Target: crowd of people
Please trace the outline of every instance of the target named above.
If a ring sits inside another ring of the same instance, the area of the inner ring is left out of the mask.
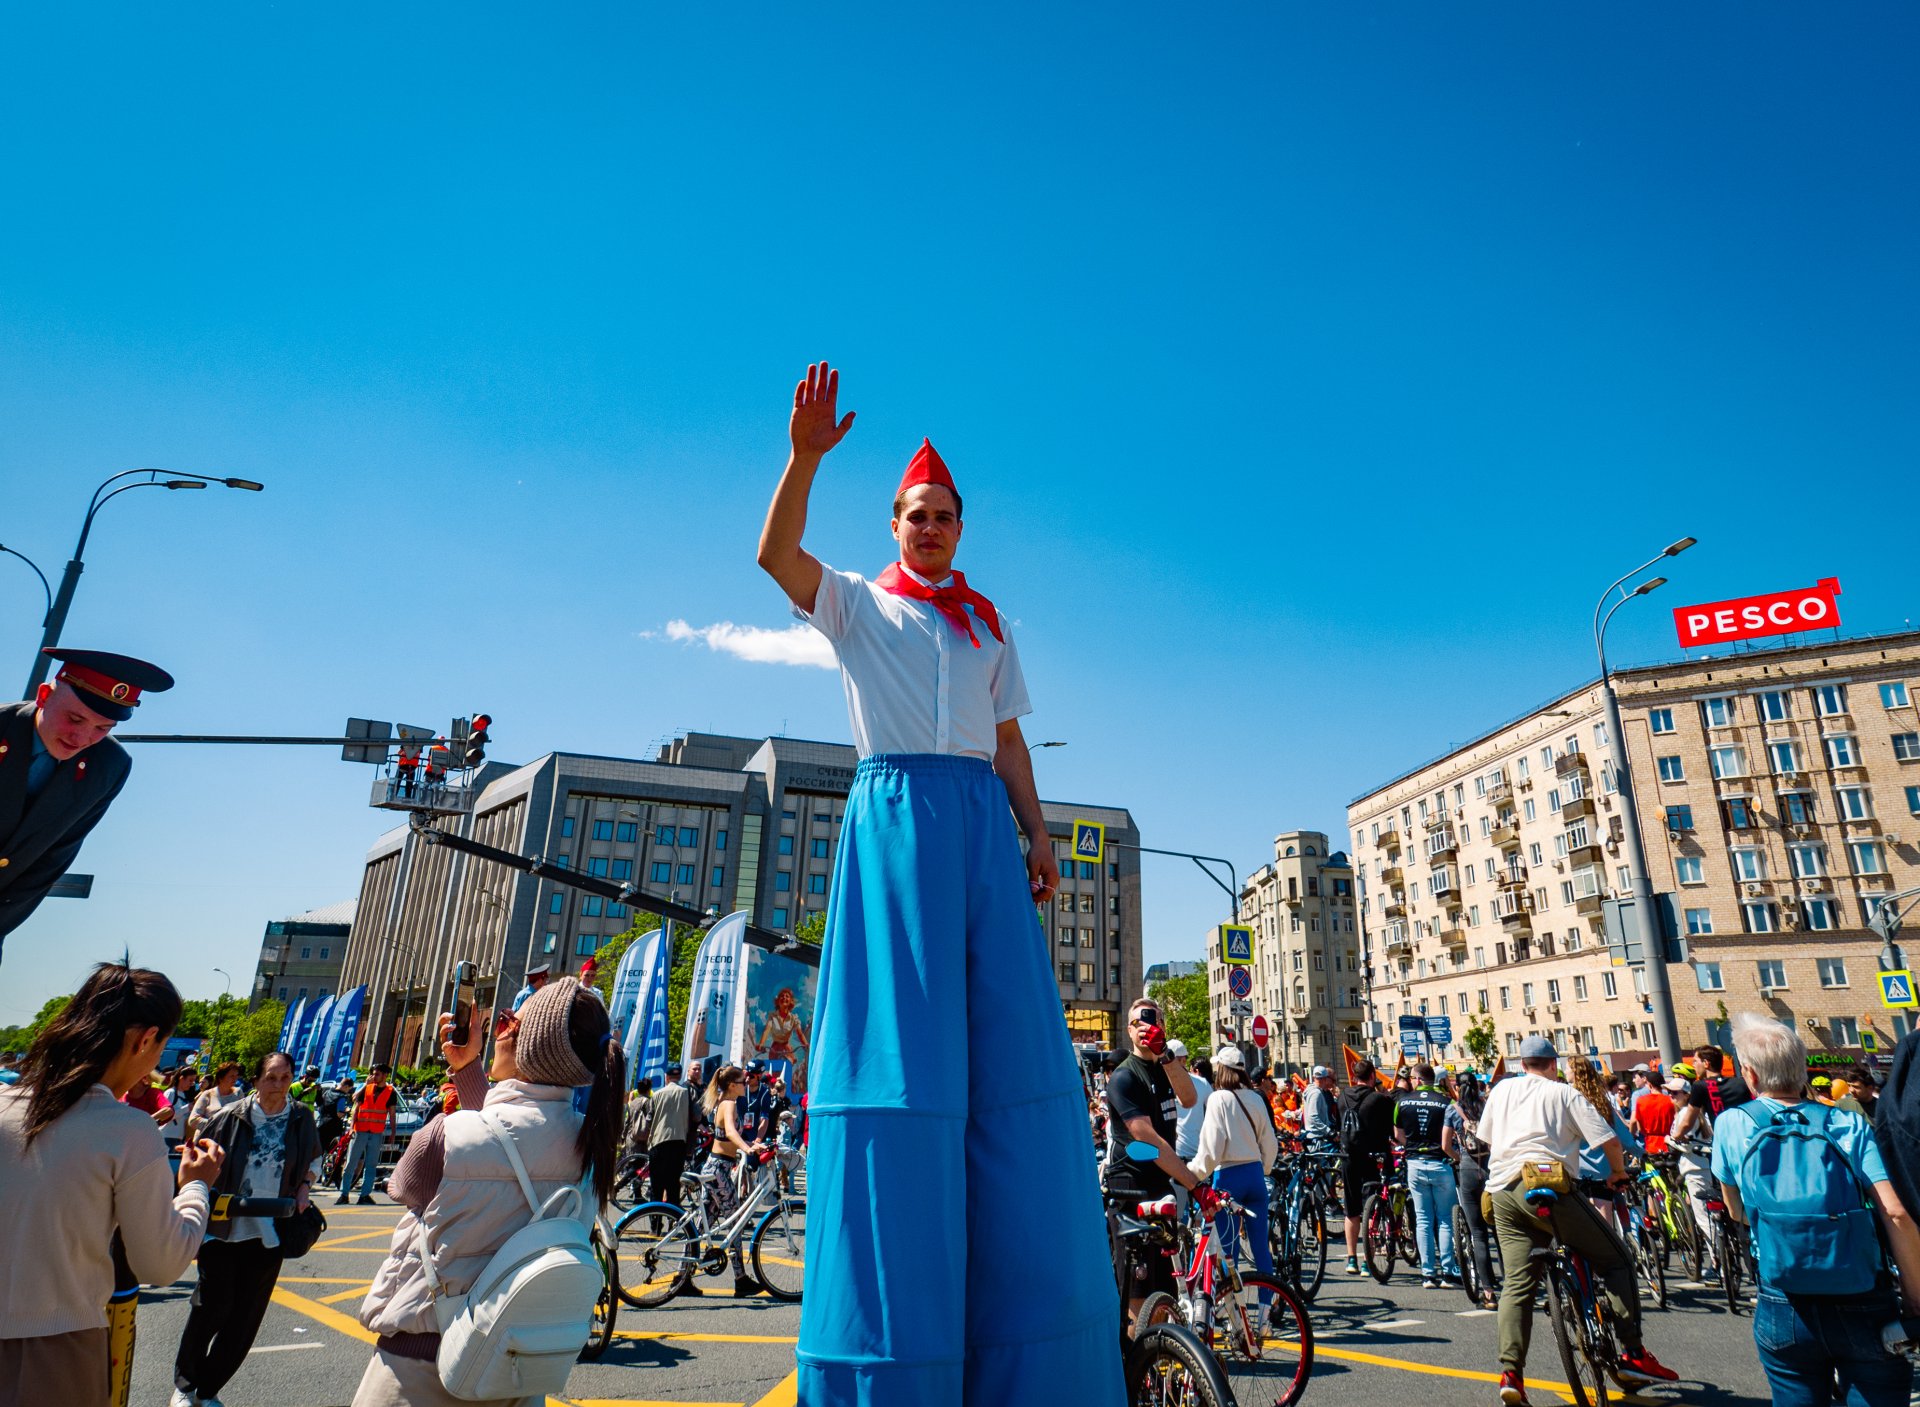
[[[1920,1109],[1877,1114],[1878,1080],[1863,1066],[1812,1076],[1802,1038],[1775,1020],[1744,1014],[1733,1022],[1737,1061],[1706,1043],[1664,1070],[1652,1061],[1615,1073],[1580,1055],[1563,1058],[1543,1036],[1523,1041],[1513,1073],[1502,1060],[1489,1077],[1413,1060],[1388,1073],[1355,1059],[1346,1085],[1325,1065],[1294,1081],[1247,1069],[1246,1051],[1233,1042],[1200,1059],[1167,1035],[1159,1004],[1143,998],[1128,1010],[1129,1055],[1106,1062],[1090,1083],[1089,1105],[1108,1203],[1118,1209],[1169,1196],[1198,1198],[1208,1210],[1222,1194],[1244,1208],[1252,1261],[1271,1274],[1267,1219],[1283,1154],[1295,1150],[1339,1160],[1346,1275],[1362,1275],[1364,1198],[1389,1180],[1392,1159],[1403,1159],[1424,1289],[1461,1283],[1460,1256],[1471,1256],[1483,1307],[1497,1311],[1501,1403],[1522,1405],[1540,1263],[1530,1253],[1556,1239],[1587,1258],[1608,1302],[1625,1372],[1651,1382],[1677,1378],[1646,1346],[1623,1187],[1651,1159],[1676,1170],[1705,1245],[1713,1247],[1711,1201],[1748,1225],[1758,1265],[1753,1334],[1776,1404],[1826,1403],[1837,1380],[1853,1403],[1906,1407],[1913,1363],[1881,1342],[1905,1316],[1920,1316],[1920,1235],[1909,1209],[1920,1174]],[[1172,1290],[1169,1268],[1159,1259],[1131,1265],[1125,1295],[1134,1309],[1153,1290]],[[1893,1064],[1897,1083],[1920,1057],[1910,1035]],[[1223,1246],[1235,1246],[1235,1218],[1218,1214]],[[1473,1244],[1453,1244],[1456,1206]],[[1705,1275],[1721,1273],[1709,1250]]]

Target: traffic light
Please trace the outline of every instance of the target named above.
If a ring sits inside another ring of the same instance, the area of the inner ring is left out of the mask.
[[[490,716],[484,713],[478,713],[473,716],[466,739],[463,765],[468,768],[479,766],[485,759],[485,748],[490,740],[488,734],[491,724]]]

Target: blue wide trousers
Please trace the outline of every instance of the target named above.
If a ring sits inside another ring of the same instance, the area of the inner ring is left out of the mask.
[[[1118,1304],[1097,1183],[1087,1108],[1003,785],[986,762],[966,757],[878,754],[860,761],[851,791],[833,880],[817,999],[807,1181],[808,1241],[798,1354],[800,1407],[1079,1407],[1121,1407]]]

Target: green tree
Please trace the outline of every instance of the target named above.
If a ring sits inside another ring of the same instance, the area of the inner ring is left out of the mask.
[[[826,922],[825,912],[821,911],[810,916],[792,932],[797,940],[817,947],[823,945]]]
[[[29,1025],[0,1028],[0,1051],[26,1052],[39,1035],[65,1008],[72,998],[68,994],[47,999]]]
[[[1495,1062],[1497,1050],[1495,1024],[1490,1016],[1480,1016],[1471,1020],[1467,1026],[1464,1042],[1470,1055],[1482,1066],[1489,1067]]]
[[[1167,1038],[1182,1040],[1194,1058],[1213,1049],[1210,1033],[1211,1024],[1206,975],[1203,971],[1152,983],[1148,993],[1161,1006]]]
[[[676,925],[668,989],[668,1050],[676,1059],[679,1054],[695,960],[705,931]],[[613,982],[620,959],[635,942],[660,927],[661,919],[654,913],[636,911],[634,921],[628,930],[608,940],[594,953],[597,969],[594,987],[611,1003]]]

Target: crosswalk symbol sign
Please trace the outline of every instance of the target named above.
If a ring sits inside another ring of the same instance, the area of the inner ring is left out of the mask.
[[[1223,925],[1221,929],[1222,959],[1225,964],[1253,964],[1253,932],[1250,926]]]
[[[1890,1008],[1911,1008],[1920,1007],[1920,1000],[1916,999],[1911,970],[1900,969],[1878,972],[1883,1006]]]
[[[1104,861],[1104,824],[1075,819],[1073,823],[1072,857],[1080,861],[1098,864]]]

